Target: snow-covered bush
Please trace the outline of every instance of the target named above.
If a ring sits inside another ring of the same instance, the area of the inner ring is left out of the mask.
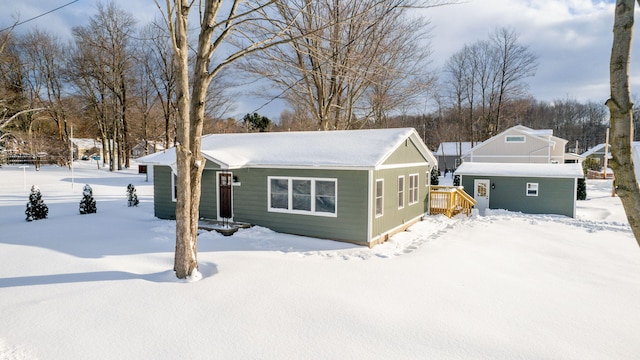
[[[453,182],[453,186],[460,186],[460,175],[454,175]]]
[[[29,221],[42,219],[46,219],[48,215],[48,208],[42,199],[41,191],[37,185],[33,185],[31,189],[31,193],[29,197],[29,202],[27,203],[25,213],[26,217],[26,221]]]
[[[83,189],[83,197],[80,202],[79,208],[80,214],[88,214],[97,212],[96,203],[95,199],[93,198],[92,189],[90,185],[86,184]]]
[[[139,201],[137,197],[136,190],[133,184],[128,184],[127,188],[128,198],[128,205],[129,207],[138,206],[139,202]]]

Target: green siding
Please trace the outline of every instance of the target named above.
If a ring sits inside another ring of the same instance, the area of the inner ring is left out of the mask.
[[[372,213],[373,221],[372,236],[375,237],[385,233],[428,212],[428,205],[429,197],[426,177],[429,170],[428,166],[407,167],[378,170],[374,171],[372,180],[374,189],[376,180],[380,179],[384,179],[383,210],[383,215],[379,217],[375,217],[375,206],[372,206]],[[414,204],[409,205],[409,175],[418,173],[418,202]],[[404,208],[398,209],[398,177],[402,175],[405,177]],[[375,204],[375,191],[372,191],[372,204]]]
[[[264,226],[279,232],[367,244],[367,205],[368,191],[367,187],[368,171],[344,170],[284,169],[239,169],[232,171],[240,185],[233,187],[233,200],[234,220]],[[337,217],[331,217],[273,212],[268,212],[268,176],[327,178],[337,179]]]
[[[411,164],[412,163],[426,162],[427,161],[424,157],[418,150],[415,145],[410,138],[408,138],[384,161],[383,165]]]
[[[213,219],[217,219],[217,187],[216,176],[217,172],[214,170],[204,170],[202,176],[201,200],[200,207],[200,216],[206,218]]]
[[[176,204],[172,199],[172,180],[171,182],[172,171],[170,167],[166,166],[154,166],[154,213],[156,217],[163,219],[175,219],[175,214]],[[215,190],[216,184],[215,175],[215,171],[204,171],[202,178],[202,191],[200,209],[200,216],[215,219],[217,206],[216,205]]]
[[[572,178],[507,177],[497,176],[468,176],[462,176],[462,184],[466,192],[474,196],[474,179],[489,179],[492,186],[489,195],[489,209],[503,209],[533,214],[556,214],[574,217],[576,189],[576,180]],[[526,183],[539,183],[538,196],[526,196]]]
[[[400,145],[384,162],[380,169],[368,170],[249,168],[232,170],[235,180],[232,190],[233,202],[233,220],[263,226],[278,232],[367,244],[377,237],[395,229],[427,213],[429,197],[427,184],[429,165],[412,140],[408,139]],[[268,176],[337,179],[337,216],[333,217],[287,213],[268,212]],[[154,173],[155,214],[158,218],[175,219],[175,203],[171,199],[171,169],[167,166],[156,166]],[[203,172],[200,216],[208,218],[217,219],[217,205],[216,201],[217,187],[216,176],[219,166],[208,161]],[[384,179],[384,215],[376,218],[374,209],[375,197],[374,188],[376,179]],[[409,205],[410,174],[418,174],[418,203]],[[401,175],[405,175],[405,207],[398,210],[397,178]]]
[[[154,212],[156,217],[163,219],[175,219],[175,209],[176,203],[172,201],[171,178],[172,171],[170,167],[166,166],[154,166]]]

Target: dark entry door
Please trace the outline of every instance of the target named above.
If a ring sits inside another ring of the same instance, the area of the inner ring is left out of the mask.
[[[220,210],[219,217],[221,218],[228,219],[232,218],[232,173],[219,173],[219,202]]]

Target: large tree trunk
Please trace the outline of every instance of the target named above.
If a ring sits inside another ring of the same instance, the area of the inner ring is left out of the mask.
[[[191,176],[192,160],[190,129],[190,121],[191,111],[190,107],[189,72],[188,21],[189,7],[182,4],[182,1],[176,0],[175,35],[174,47],[177,55],[174,59],[176,68],[178,117],[176,133],[177,140],[176,149],[177,172],[176,231],[176,248],[174,260],[174,269],[178,278],[183,279],[189,277],[197,268],[197,251],[196,242],[197,233],[192,230],[192,186],[193,176]]]
[[[610,80],[611,96],[606,103],[610,111],[612,142],[612,159],[610,163],[615,173],[614,185],[621,200],[630,225],[637,242],[640,246],[640,191],[635,173],[631,155],[631,144],[633,140],[633,105],[630,100],[629,67],[634,18],[634,0],[617,0],[616,5],[614,26],[613,30],[614,34],[610,66]]]

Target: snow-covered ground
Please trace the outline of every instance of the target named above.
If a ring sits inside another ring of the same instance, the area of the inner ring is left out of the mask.
[[[611,181],[588,181],[588,201],[578,202],[578,219],[490,210],[484,216],[430,217],[373,249],[324,240],[278,234],[264,228],[243,229],[228,238],[213,232],[199,236],[199,262],[203,280],[191,283],[176,281],[172,271],[175,222],[153,218],[152,185],[132,169],[115,173],[96,169],[95,163],[77,162],[73,174],[68,168],[46,167],[39,171],[9,166],[0,167],[0,359],[581,359],[637,359],[640,353],[640,250],[631,233],[618,197],[610,197]],[[49,219],[26,222],[24,212],[31,184],[38,184],[49,209]],[[80,215],[78,210],[83,184],[91,184],[97,203],[97,214]],[[126,185],[135,184],[141,203],[139,207],[127,208]]]

